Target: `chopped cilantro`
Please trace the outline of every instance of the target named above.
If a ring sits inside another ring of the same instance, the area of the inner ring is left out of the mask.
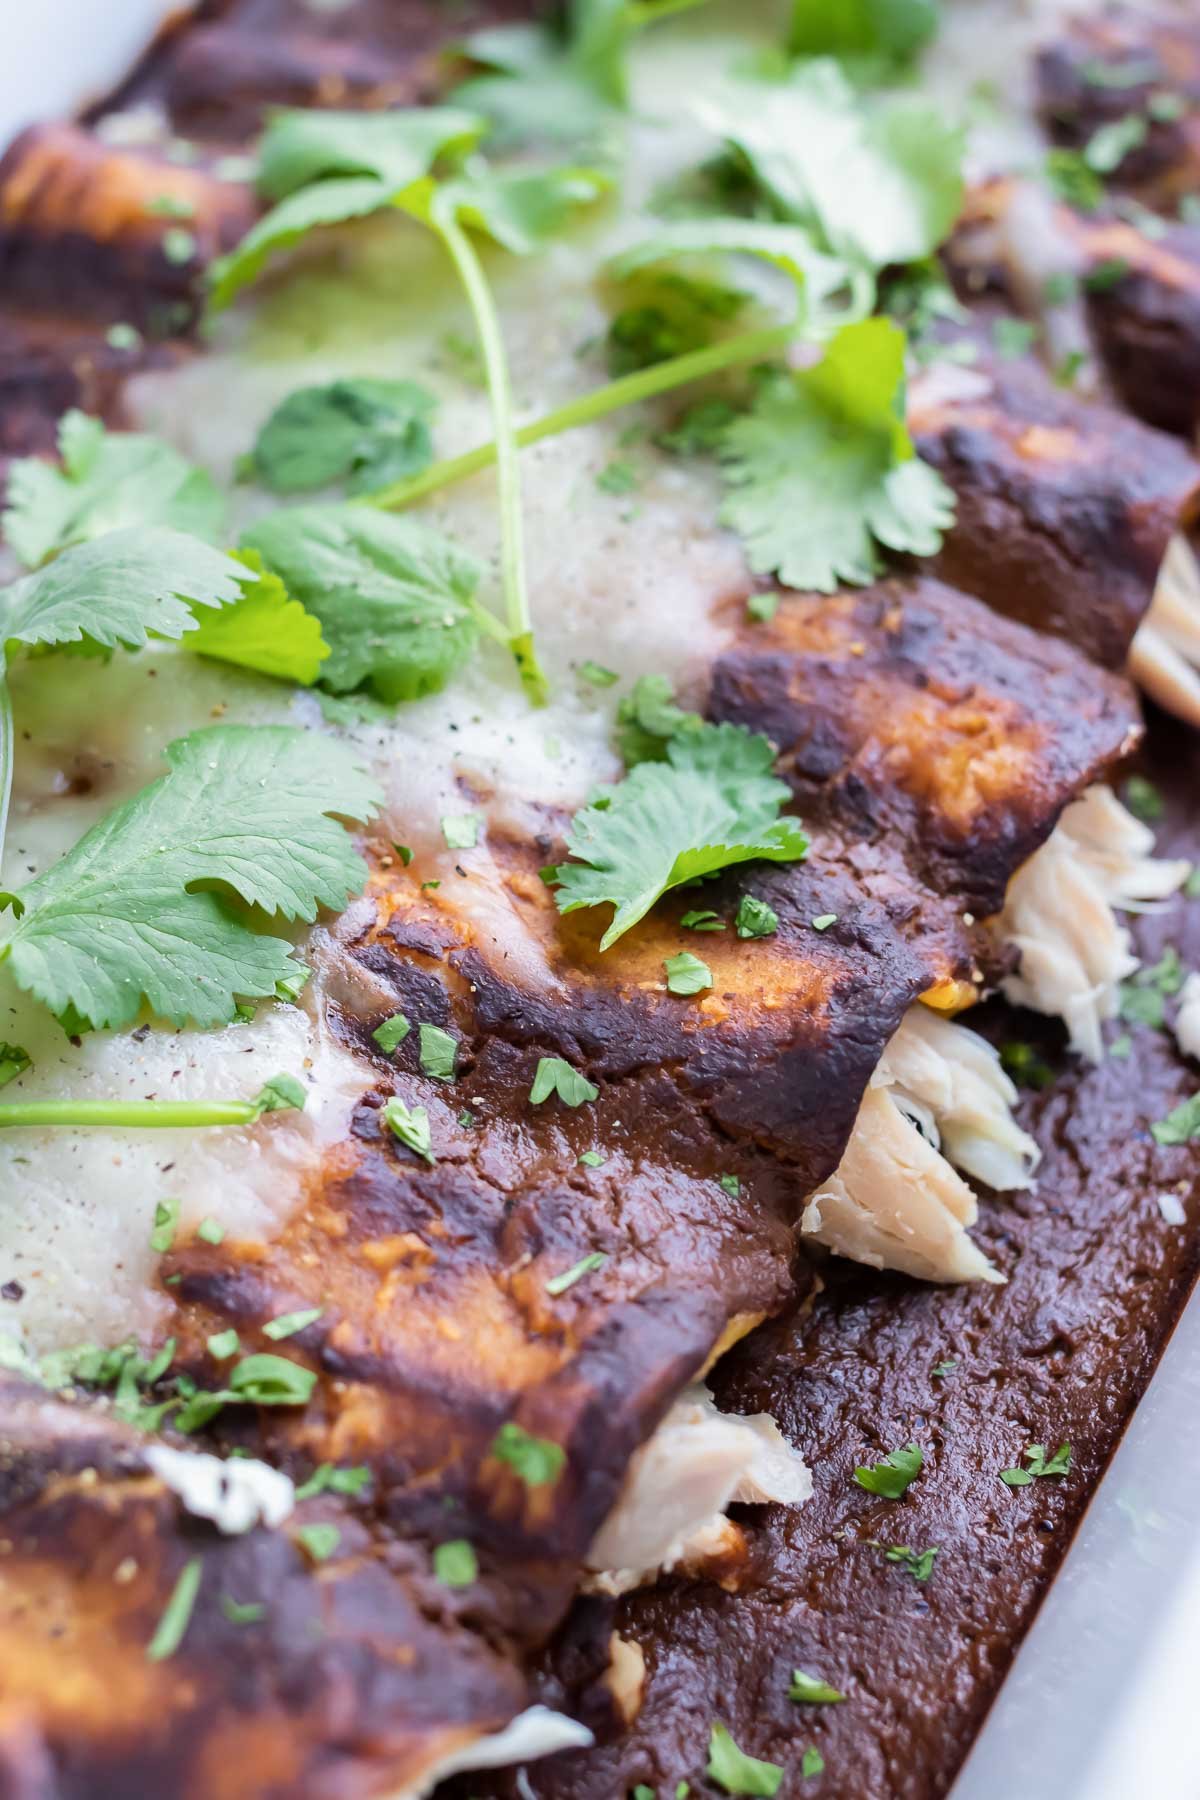
[[[558,1276],[546,1281],[545,1290],[550,1296],[556,1297],[567,1291],[586,1275],[604,1266],[608,1259],[606,1253],[592,1252],[585,1256],[570,1268]]]
[[[364,378],[337,380],[326,386],[297,389],[276,407],[260,431],[248,461],[250,473],[277,494],[311,490],[344,480],[350,494],[372,490],[420,474],[432,460],[430,421],[436,402],[427,390],[412,382]]]
[[[208,1350],[214,1359],[220,1361],[227,1360],[238,1354],[240,1347],[239,1333],[232,1327],[221,1332],[210,1335],[206,1341]]]
[[[596,476],[596,485],[599,490],[607,494],[619,496],[630,494],[636,487],[638,480],[637,473],[632,464],[625,460],[613,460]]]
[[[935,553],[954,517],[954,495],[934,469],[919,459],[903,418],[904,336],[888,319],[871,319],[842,328],[813,369],[775,374],[762,383],[748,413],[731,423],[719,448],[728,491],[721,518],[743,537],[750,566],[757,574],[775,574],[786,586],[831,593],[843,581],[867,583],[880,567],[877,546],[924,556]]]
[[[257,1623],[265,1617],[267,1608],[263,1602],[240,1602],[230,1595],[222,1594],[220,1598],[220,1604],[223,1615],[232,1624],[239,1626]]]
[[[994,320],[992,328],[993,341],[999,354],[1006,358],[1020,357],[1030,350],[1037,335],[1037,327],[1026,320],[1009,317],[1002,317]]]
[[[324,1308],[320,1306],[299,1310],[279,1316],[263,1325],[263,1334],[269,1338],[278,1341],[294,1335],[303,1330],[321,1318]]]
[[[710,1734],[709,1758],[706,1772],[711,1779],[728,1794],[738,1796],[775,1796],[782,1785],[784,1770],[777,1764],[753,1758],[741,1750],[726,1727],[719,1723],[713,1723]]]
[[[148,198],[145,204],[145,212],[151,216],[181,219],[189,219],[195,216],[195,202],[188,196],[165,192]]]
[[[201,1241],[214,1246],[218,1246],[224,1241],[225,1229],[219,1222],[211,1217],[206,1217],[201,1220],[196,1229],[196,1236]]]
[[[774,758],[770,741],[727,723],[682,733],[667,742],[667,762],[640,762],[621,782],[576,814],[567,836],[568,849],[577,861],[558,865],[556,902],[563,913],[597,905],[612,905],[616,913],[600,941],[605,950],[644,915],[669,889],[738,863],[755,860],[790,862],[804,857],[808,842],[795,818],[777,816],[789,790],[770,773]]]
[[[917,1581],[923,1583],[929,1580],[940,1547],[934,1546],[919,1552],[907,1546],[893,1545],[886,1548],[885,1555],[887,1561],[901,1565],[905,1573],[910,1575]]]
[[[606,688],[615,684],[619,679],[617,672],[607,668],[592,659],[586,659],[579,667],[580,677],[595,687]]]
[[[593,1150],[584,1151],[577,1160],[581,1165],[592,1168],[603,1167],[607,1159],[603,1154]]]
[[[556,1057],[541,1057],[538,1063],[529,1097],[532,1105],[540,1105],[554,1093],[569,1107],[574,1108],[598,1098],[599,1089],[563,1059]]]
[[[509,1420],[499,1429],[491,1445],[491,1454],[498,1460],[509,1466],[525,1485],[531,1488],[556,1483],[566,1464],[566,1452],[555,1442],[532,1435],[515,1422]]]
[[[154,1662],[169,1659],[180,1646],[188,1629],[201,1583],[203,1568],[202,1557],[192,1558],[185,1564],[176,1581],[146,1652],[147,1659]]]
[[[1181,1102],[1163,1119],[1152,1123],[1150,1129],[1155,1142],[1162,1146],[1180,1145],[1200,1137],[1200,1092]]]
[[[295,1500],[300,1501],[328,1492],[351,1496],[358,1496],[370,1482],[370,1469],[364,1465],[340,1467],[327,1463],[321,1463],[306,1481],[295,1489]]]
[[[197,252],[197,241],[194,233],[184,227],[176,226],[167,229],[163,234],[161,242],[162,253],[169,264],[180,266],[192,261]]]
[[[692,996],[713,986],[711,969],[703,961],[689,952],[682,952],[664,960],[668,991],[679,996]]]
[[[1074,349],[1067,352],[1055,366],[1052,372],[1055,383],[1064,388],[1072,387],[1087,361],[1087,353],[1081,349]]]
[[[434,1025],[423,1023],[418,1026],[419,1044],[419,1062],[421,1071],[433,1079],[449,1082],[455,1080],[458,1041],[452,1034]]]
[[[876,1465],[857,1467],[854,1472],[854,1481],[869,1492],[891,1500],[899,1499],[921,1471],[924,1459],[920,1446],[914,1442],[910,1443],[889,1453]]]
[[[328,1522],[313,1522],[297,1526],[294,1535],[314,1562],[324,1562],[332,1556],[339,1546],[341,1535],[339,1528]]]
[[[280,577],[264,568],[261,557],[249,548],[236,553],[250,573],[249,584],[240,599],[218,611],[207,609],[197,615],[195,628],[185,634],[181,645],[191,653],[215,659],[306,686],[314,685],[331,653],[319,619],[288,593]]]
[[[1191,899],[1200,898],[1200,863],[1192,866],[1183,886],[1183,892],[1186,898]]]
[[[166,748],[169,772],[102,819],[61,859],[10,899],[18,918],[0,950],[16,980],[60,1017],[67,1012],[97,1029],[131,1025],[145,999],[155,1014],[175,1024],[213,1025],[230,1021],[240,998],[269,996],[297,970],[290,941],[257,932],[214,888],[229,889],[247,904],[289,920],[312,920],[321,906],[340,909],[365,880],[365,868],[339,819],[369,817],[378,794],[350,748],[318,734],[279,726],[218,726],[194,732]]]
[[[718,1177],[718,1184],[724,1192],[733,1197],[737,1197],[741,1191],[741,1182],[738,1176],[731,1174],[726,1174]]]
[[[845,1698],[844,1694],[819,1677],[795,1668],[788,1694],[789,1699],[802,1703],[819,1704],[830,1704],[842,1702]]]
[[[1024,1469],[1014,1467],[1000,1471],[1000,1479],[1007,1485],[1014,1487],[1029,1485],[1034,1479],[1050,1476],[1064,1476],[1069,1473],[1071,1462],[1071,1447],[1065,1441],[1052,1456],[1047,1460],[1044,1445],[1028,1445],[1022,1453],[1022,1458],[1028,1466]]]
[[[458,815],[444,815],[441,819],[441,826],[445,843],[448,849],[470,849],[475,847],[478,841],[480,822],[479,815],[472,813]]]
[[[1132,1049],[1132,1040],[1129,1035],[1123,1033],[1113,1039],[1109,1047],[1109,1055],[1118,1060],[1124,1060],[1129,1057]]]
[[[724,930],[724,922],[718,914],[711,910],[689,910],[682,915],[680,922],[682,928],[703,932],[718,932]]]
[[[1165,805],[1157,787],[1142,775],[1131,775],[1124,785],[1123,796],[1126,807],[1138,819],[1147,823],[1156,823],[1165,816]]]
[[[32,1065],[32,1059],[23,1047],[0,1040],[0,1088],[4,1087],[24,1074]]]
[[[413,850],[409,846],[393,843],[393,849],[403,867],[408,867],[411,863],[413,859]]]
[[[811,925],[817,932],[824,932],[837,922],[838,914],[827,913],[815,916],[811,920]]]
[[[939,17],[937,0],[856,0],[833,6],[826,0],[792,0],[787,47],[792,56],[880,57],[889,62],[909,60],[934,37]]]
[[[150,1242],[151,1249],[158,1254],[165,1254],[171,1250],[179,1220],[181,1201],[176,1197],[170,1197],[156,1203]]]
[[[1137,970],[1131,979],[1120,986],[1120,1017],[1127,1022],[1142,1024],[1155,1028],[1162,1028],[1165,1018],[1165,998],[1179,992],[1186,974],[1175,946],[1169,944],[1156,965]]]
[[[386,1055],[392,1055],[399,1045],[409,1035],[411,1028],[410,1021],[403,1012],[397,1012],[384,1020],[371,1034],[373,1040]]]
[[[717,451],[728,426],[737,415],[730,402],[712,397],[694,403],[686,409],[674,427],[659,433],[657,440],[659,446],[677,455],[699,455]]]
[[[753,595],[746,600],[746,612],[750,618],[760,622],[768,622],[773,619],[778,609],[779,594],[769,591]]]
[[[1115,172],[1128,155],[1144,143],[1148,132],[1147,119],[1136,113],[1130,113],[1119,119],[1100,126],[1089,139],[1083,150],[1083,160],[1089,169],[1100,176]]]
[[[230,1394],[239,1401],[262,1405],[306,1405],[316,1383],[316,1371],[271,1353],[259,1353],[246,1358],[234,1368],[229,1377]]]
[[[1084,276],[1082,285],[1088,293],[1103,293],[1111,291],[1130,273],[1130,264],[1122,258],[1105,259],[1097,264]]]
[[[1047,152],[1043,165],[1047,182],[1055,193],[1067,204],[1085,212],[1095,211],[1104,200],[1104,184],[1079,150],[1058,147]]]
[[[431,1133],[427,1110],[421,1106],[410,1108],[400,1096],[392,1096],[382,1110],[383,1121],[400,1141],[431,1165],[436,1161],[431,1146]]]
[[[933,1378],[946,1378],[959,1367],[959,1358],[948,1358],[937,1363],[930,1372]]]
[[[284,1073],[270,1078],[255,1097],[253,1104],[259,1114],[290,1110],[305,1110],[306,1094],[302,1083],[294,1077]]]
[[[433,1567],[436,1578],[445,1586],[455,1588],[469,1586],[476,1580],[478,1573],[478,1560],[472,1544],[464,1538],[445,1542],[436,1546],[433,1552]]]
[[[778,914],[766,903],[753,895],[745,894],[740,899],[734,922],[737,937],[744,939],[756,939],[777,934],[779,923]]]
[[[801,1761],[801,1774],[804,1779],[812,1778],[822,1773],[825,1768],[824,1758],[816,1747],[810,1745],[805,1749]]]
[[[109,327],[105,333],[105,342],[116,351],[135,353],[142,348],[144,340],[141,332],[129,322],[120,321]]]
[[[457,1123],[464,1129],[469,1129],[474,1128],[477,1123],[476,1116],[467,1108],[463,1108],[457,1116]]]

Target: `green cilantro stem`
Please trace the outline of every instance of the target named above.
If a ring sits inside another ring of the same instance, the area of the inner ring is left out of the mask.
[[[0,1128],[53,1126],[183,1128],[209,1126],[231,1126],[253,1123],[263,1111],[255,1102],[130,1101],[69,1100],[14,1102],[0,1105]]]
[[[435,208],[432,221],[454,263],[464,287],[475,321],[484,363],[495,432],[494,449],[498,476],[501,534],[501,571],[510,646],[528,696],[535,705],[545,705],[549,689],[534,648],[526,578],[518,448],[515,433],[509,372],[498,316],[482,267],[470,239],[454,217],[440,215]]]
[[[511,442],[518,449],[582,426],[618,410],[736,366],[767,358],[786,348],[796,333],[794,324],[746,332],[706,348],[675,357],[602,386],[515,430]],[[363,503],[390,510],[399,510],[500,460],[500,445],[495,440],[455,457],[434,463],[420,475],[359,497]]]
[[[0,650],[0,865],[2,867],[11,797],[14,766],[14,731],[12,701],[3,654]]]

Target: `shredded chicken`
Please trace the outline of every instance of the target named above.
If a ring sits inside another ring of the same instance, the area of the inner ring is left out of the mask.
[[[645,1656],[641,1647],[635,1640],[622,1637],[618,1632],[612,1632],[609,1642],[610,1660],[603,1682],[610,1692],[617,1712],[626,1727],[632,1724],[640,1711],[644,1695],[647,1673]]]
[[[620,1498],[591,1546],[586,1563],[592,1573],[588,1587],[617,1594],[655,1578],[659,1572],[713,1553],[726,1544],[724,1510],[731,1502],[801,1504],[812,1495],[812,1476],[800,1455],[787,1443],[770,1415],[737,1416],[720,1413],[705,1386],[696,1383],[677,1400],[657,1430],[632,1459]]]
[[[1162,566],[1151,605],[1134,638],[1129,657],[1129,671],[1134,680],[1164,708],[1194,726],[1200,727],[1200,565],[1184,535],[1178,533],[1172,540]]]
[[[1072,1048],[1094,1062],[1102,1057],[1101,1024],[1117,1014],[1119,983],[1137,967],[1128,932],[1116,919],[1114,908],[1134,909],[1165,898],[1179,887],[1191,866],[1185,861],[1155,860],[1153,832],[1124,809],[1107,786],[1095,785],[1065,810],[1053,834],[1010,882],[1005,907],[993,927],[1000,937],[1020,951],[1019,972],[1003,981],[1003,990],[1010,1001],[1065,1020]]]
[[[1001,1190],[1028,1186],[1040,1156],[1037,1145],[1010,1116],[1017,1095],[992,1046],[975,1033],[919,1005],[911,1008],[887,1047],[864,1098],[849,1145],[833,1177],[811,1197],[800,1222],[803,1230],[837,1253],[878,1268],[894,1268],[928,1281],[1002,1281],[1002,1277],[967,1235],[978,1213],[975,1194],[956,1169]]]

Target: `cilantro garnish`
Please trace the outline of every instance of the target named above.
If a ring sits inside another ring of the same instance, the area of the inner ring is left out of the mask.
[[[801,1762],[801,1774],[803,1778],[808,1779],[823,1773],[825,1766],[824,1758],[816,1747],[810,1745],[804,1750]]]
[[[599,1089],[561,1057],[541,1057],[538,1063],[530,1093],[530,1104],[540,1105],[554,1093],[569,1107],[574,1108],[598,1098]]]
[[[1012,1079],[1020,1085],[1031,1087],[1040,1091],[1052,1085],[1055,1078],[1054,1070],[1031,1044],[1019,1041],[1008,1041],[1000,1047],[1000,1058],[1002,1066]]]
[[[479,815],[471,813],[459,815],[444,815],[441,820],[443,836],[447,849],[471,849],[477,845],[480,823]]]
[[[938,0],[842,0],[842,4],[830,5],[828,0],[792,0],[787,47],[792,56],[880,57],[891,63],[909,60],[927,44],[937,31],[939,19]]]
[[[1155,1028],[1162,1028],[1165,1018],[1165,1000],[1182,987],[1186,972],[1174,946],[1168,945],[1158,963],[1150,967],[1139,969],[1130,980],[1121,985],[1119,1002],[1121,1018],[1127,1022],[1143,1024]]]
[[[1146,823],[1158,823],[1165,815],[1165,804],[1158,788],[1144,776],[1131,775],[1124,784],[1123,797],[1126,807],[1136,818]]]
[[[555,1298],[567,1291],[588,1274],[604,1266],[608,1259],[606,1253],[592,1252],[582,1258],[575,1264],[561,1274],[546,1281],[545,1292]]]
[[[712,974],[707,964],[689,952],[682,952],[664,960],[664,967],[666,971],[668,992],[680,996],[691,996],[713,987]]]
[[[642,917],[665,892],[681,884],[745,861],[796,861],[805,855],[808,842],[796,819],[778,816],[788,788],[772,775],[773,752],[768,740],[729,723],[679,733],[666,744],[667,762],[640,762],[618,785],[575,815],[565,841],[574,861],[558,865],[556,904],[563,913],[607,903],[616,911],[600,942],[605,950]]]
[[[224,1331],[209,1335],[205,1343],[211,1356],[218,1361],[228,1360],[239,1353],[240,1347],[239,1335],[236,1329],[228,1328]]]
[[[582,1152],[577,1161],[582,1165],[591,1168],[603,1167],[607,1159],[603,1154],[593,1150]]]
[[[400,1012],[387,1017],[371,1034],[374,1041],[386,1055],[391,1055],[402,1041],[408,1036],[411,1029],[410,1021],[404,1013]]]
[[[1116,172],[1127,155],[1145,142],[1149,128],[1146,118],[1137,113],[1128,113],[1123,117],[1100,126],[1092,135],[1083,149],[1083,160],[1089,169],[1102,176]]]
[[[845,1695],[821,1678],[795,1668],[787,1697],[794,1701],[811,1704],[832,1704],[844,1701]]]
[[[223,1594],[220,1598],[220,1604],[223,1615],[232,1624],[240,1626],[260,1622],[266,1613],[266,1605],[260,1602],[240,1602],[231,1596]]]
[[[169,772],[99,821],[58,863],[0,903],[10,905],[17,921],[0,946],[14,980],[55,1012],[96,1028],[128,1026],[146,1001],[155,1015],[177,1025],[228,1023],[234,1018],[239,997],[266,998],[298,971],[289,941],[254,931],[224,895],[286,920],[314,920],[320,907],[340,909],[365,880],[365,867],[338,819],[371,816],[378,794],[350,749],[317,735],[284,727],[221,726],[200,730],[166,747]]]
[[[596,478],[596,486],[599,491],[614,496],[624,496],[634,491],[638,481],[637,471],[627,459],[619,459],[608,463],[599,473]]]
[[[225,1397],[242,1403],[294,1406],[304,1405],[311,1396],[317,1378],[315,1371],[273,1353],[258,1353],[245,1359],[234,1368],[229,1377],[229,1393]]]
[[[483,233],[514,254],[530,254],[558,232],[577,206],[596,201],[609,184],[599,171],[576,168],[495,172],[476,162],[460,170],[461,159],[477,142],[485,124],[481,116],[445,106],[372,113],[321,111],[280,113],[263,137],[258,183],[261,194],[278,203],[212,271],[212,305],[224,305],[258,275],[275,251],[292,245],[314,228],[394,207],[436,234],[454,265],[474,317],[493,413],[501,520],[501,576],[506,608],[504,635],[531,700],[539,704],[546,698],[546,682],[535,655],[525,576],[519,469],[508,367],[497,312],[471,233]],[[450,170],[444,177],[434,173],[439,160]]]
[[[1006,316],[994,319],[992,326],[992,339],[998,354],[1007,359],[1019,358],[1031,350],[1037,335],[1037,327],[1029,321]]]
[[[1028,1445],[1022,1453],[1022,1459],[1027,1465],[1027,1469],[1011,1468],[1000,1471],[1000,1479],[1007,1485],[1014,1487],[1029,1485],[1034,1479],[1051,1476],[1064,1476],[1069,1473],[1071,1462],[1071,1446],[1064,1441],[1048,1460],[1044,1446],[1038,1444]]]
[[[878,1464],[856,1467],[853,1477],[856,1483],[869,1492],[891,1500],[899,1499],[920,1472],[923,1465],[923,1452],[918,1444],[912,1442],[889,1453]]]
[[[771,1797],[777,1794],[782,1783],[784,1771],[780,1765],[754,1758],[741,1750],[726,1727],[714,1722],[711,1728],[707,1773],[710,1779],[730,1795]]]
[[[734,922],[736,935],[742,939],[757,939],[777,934],[779,923],[778,914],[765,902],[753,895],[745,894],[740,899]]]
[[[0,1040],[0,1088],[4,1087],[24,1074],[32,1065],[32,1059],[23,1047]]]
[[[545,1486],[556,1482],[566,1464],[566,1452],[558,1443],[530,1434],[515,1422],[510,1421],[501,1426],[492,1442],[491,1453],[495,1458],[509,1466],[527,1487]]]
[[[959,1358],[947,1358],[938,1362],[931,1370],[931,1377],[936,1378],[946,1378],[956,1370],[959,1365]]]
[[[178,1197],[169,1197],[156,1203],[150,1240],[150,1247],[157,1254],[165,1254],[171,1250],[178,1223],[181,1203]]]
[[[180,1646],[189,1626],[202,1579],[203,1566],[202,1557],[192,1558],[185,1564],[176,1581],[146,1652],[147,1659],[155,1662],[169,1659]]]
[[[468,1586],[476,1580],[478,1572],[478,1562],[474,1548],[468,1540],[459,1539],[445,1542],[436,1546],[433,1552],[433,1567],[436,1578],[445,1586],[455,1588]]]
[[[422,1022],[418,1027],[419,1047],[419,1064],[423,1073],[434,1079],[448,1082],[454,1080],[458,1045],[458,1040],[451,1034],[439,1027]]]
[[[383,1120],[398,1140],[432,1165],[436,1160],[431,1148],[431,1133],[427,1110],[421,1106],[410,1108],[400,1096],[393,1096],[387,1102],[382,1111]]]
[[[751,595],[746,602],[746,612],[748,617],[758,622],[768,622],[773,619],[778,609],[779,595],[772,591]]]
[[[838,915],[830,913],[814,916],[810,921],[813,929],[822,933],[829,929],[837,920]]]
[[[798,68],[789,80],[741,88],[727,104],[704,103],[700,109],[704,122],[732,146],[760,191],[781,218],[810,227],[821,249],[871,271],[930,257],[952,226],[961,208],[964,133],[933,103],[915,98],[878,99],[865,108],[835,61],[814,59]]]
[[[715,911],[702,909],[685,912],[680,919],[680,927],[700,932],[718,932],[724,930],[724,922]]]
[[[878,546],[920,555],[934,554],[954,516],[954,496],[940,476],[917,457],[903,417],[904,335],[889,320],[873,319],[842,328],[814,369],[773,375],[761,385],[749,412],[728,426],[719,450],[729,491],[720,517],[744,538],[750,567],[758,574],[776,574],[787,586],[832,593],[841,581],[868,583],[879,570]]]
[[[718,1184],[724,1192],[732,1197],[739,1197],[741,1190],[740,1178],[733,1174],[725,1174],[718,1177]]]
[[[367,686],[381,700],[393,704],[439,691],[476,645],[479,614],[473,600],[482,570],[474,557],[428,526],[353,504],[286,509],[255,522],[243,539],[318,621],[331,653],[319,672],[322,685],[338,694]]]
[[[594,687],[606,688],[615,684],[619,679],[618,673],[591,659],[587,659],[579,666],[579,676]]]
[[[698,713],[684,711],[675,702],[673,685],[666,676],[645,674],[636,680],[630,693],[620,701],[617,714],[617,745],[627,769],[647,760],[666,760],[668,740],[682,733],[702,730],[704,722]]]
[[[218,1246],[224,1241],[225,1229],[217,1220],[211,1217],[206,1217],[199,1222],[196,1228],[196,1235],[199,1240],[214,1246]]]
[[[889,1562],[901,1565],[904,1571],[920,1583],[928,1581],[933,1571],[934,1563],[941,1547],[933,1546],[919,1552],[907,1546],[893,1545],[885,1548],[885,1558]]]
[[[1152,1123],[1150,1129],[1156,1143],[1163,1146],[1179,1145],[1200,1137],[1200,1092],[1182,1101],[1162,1120]]]
[[[299,1310],[276,1317],[263,1325],[263,1334],[270,1339],[278,1341],[295,1335],[320,1319],[324,1311],[324,1307],[319,1306]]]
[[[327,1561],[338,1548],[341,1538],[340,1529],[331,1523],[320,1521],[297,1526],[294,1535],[313,1562]]]
[[[249,572],[243,597],[217,611],[208,609],[196,615],[196,629],[186,632],[182,646],[192,653],[210,657],[308,687],[316,682],[331,651],[323,636],[320,619],[289,593],[278,575],[265,569],[258,554],[250,548],[237,551],[237,558]]]
[[[276,407],[260,430],[245,471],[276,493],[294,493],[345,481],[348,493],[359,493],[419,474],[432,460],[430,420],[435,404],[432,394],[413,382],[361,378],[337,380],[327,386],[298,388]]]
[[[371,1477],[370,1469],[364,1465],[340,1467],[327,1463],[321,1463],[306,1481],[296,1487],[295,1497],[298,1502],[326,1492],[356,1497],[369,1485]]]
[[[161,526],[209,540],[219,535],[225,506],[213,479],[166,443],[149,435],[108,431],[100,421],[73,409],[59,420],[58,439],[62,468],[35,457],[14,460],[9,469],[7,506],[0,521],[6,541],[22,563],[34,569],[63,549],[128,526]]]

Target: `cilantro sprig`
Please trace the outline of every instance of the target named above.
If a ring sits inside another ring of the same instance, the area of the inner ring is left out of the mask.
[[[179,1129],[253,1124],[267,1113],[304,1109],[306,1093],[298,1078],[283,1073],[265,1084],[253,1099],[245,1101],[173,1101],[154,1099],[126,1101],[84,1100],[0,1102],[0,1129],[68,1125],[73,1127]],[[156,1250],[170,1249],[175,1217],[168,1209],[167,1220],[172,1230],[162,1243],[151,1241]],[[211,1226],[207,1233],[201,1228],[197,1234],[211,1242]]]
[[[365,880],[365,867],[339,820],[368,818],[378,805],[379,793],[351,750],[336,741],[285,727],[218,726],[195,732],[166,747],[167,773],[100,820],[61,860],[14,894],[0,895],[0,907],[10,907],[16,921],[0,943],[0,959],[17,983],[76,1029],[128,1026],[146,1003],[154,1015],[177,1025],[230,1023],[241,1000],[274,996],[280,983],[294,983],[300,968],[289,940],[253,929],[243,907],[286,921],[312,921],[321,907],[340,909]]]
[[[682,884],[746,861],[790,862],[803,858],[809,843],[796,818],[778,816],[789,789],[771,773],[775,754],[768,740],[729,723],[679,733],[666,744],[666,761],[641,761],[621,782],[575,815],[565,841],[573,859],[554,870],[557,908],[564,913],[601,904],[616,909],[599,947],[605,950],[643,917],[664,893]]]
[[[544,703],[547,687],[534,648],[526,582],[519,470],[508,366],[497,311],[471,235],[481,233],[515,254],[530,254],[550,239],[578,206],[597,200],[609,184],[601,171],[579,168],[495,171],[477,162],[462,164],[485,130],[485,119],[462,109],[442,106],[374,114],[342,112],[284,112],[269,125],[262,144],[258,180],[260,193],[277,204],[212,271],[211,304],[220,308],[257,277],[277,251],[293,245],[315,228],[395,208],[437,235],[456,270],[474,318],[492,409],[500,501],[501,569],[507,641],[531,701]]]

